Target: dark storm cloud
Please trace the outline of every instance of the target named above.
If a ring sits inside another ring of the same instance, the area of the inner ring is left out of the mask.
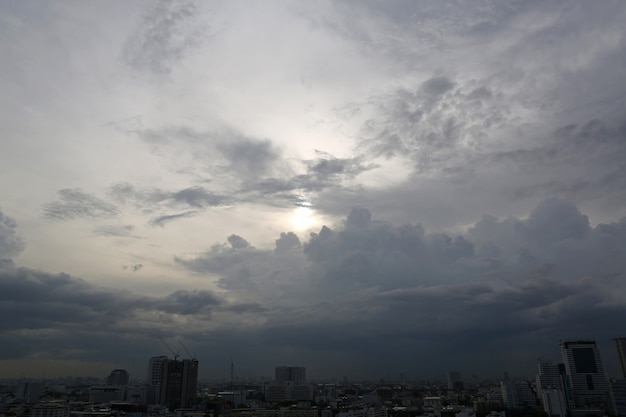
[[[60,201],[56,201],[45,205],[43,209],[44,216],[51,220],[61,221],[70,220],[78,218],[110,218],[115,217],[120,213],[116,206],[89,194],[85,193],[79,189],[63,189],[58,192]]]
[[[151,4],[136,31],[127,41],[122,54],[124,61],[132,67],[158,74],[167,74],[193,49],[212,36],[210,25],[199,17],[197,5],[191,1],[166,0]]]
[[[334,354],[351,352],[362,357],[379,358],[382,352],[395,352],[381,362],[381,367],[400,366],[401,357],[418,354],[434,363],[420,372],[443,372],[452,344],[464,344],[463,352],[454,356],[456,363],[467,368],[474,362],[484,369],[507,368],[527,372],[534,366],[535,358],[556,352],[558,339],[581,335],[609,340],[621,326],[618,318],[626,312],[624,271],[626,267],[626,250],[621,243],[626,239],[625,221],[591,226],[588,218],[571,202],[555,198],[542,201],[527,218],[485,216],[465,234],[428,233],[419,225],[396,226],[376,220],[366,208],[354,209],[336,230],[324,227],[305,242],[301,252],[294,236],[280,235],[274,253],[254,249],[241,251],[220,246],[195,259],[177,261],[196,272],[218,275],[222,286],[241,297],[255,296],[271,303],[267,323],[258,329],[257,336],[270,346],[300,349],[304,358],[312,349]],[[306,267],[287,268],[289,261],[303,262],[302,254],[306,255]],[[510,360],[506,352],[514,352],[524,358],[522,362]],[[280,251],[284,243],[290,250]]]
[[[194,342],[194,350],[205,349],[227,353],[215,338],[244,354],[247,345],[272,364],[277,363],[276,350],[289,349],[295,361],[315,357],[315,367],[323,373],[338,369],[344,372],[383,372],[396,368],[415,375],[436,375],[451,366],[483,373],[507,369],[518,372],[531,372],[537,356],[552,356],[557,350],[557,339],[581,335],[602,340],[614,337],[626,312],[626,245],[626,221],[592,226],[588,217],[569,201],[554,198],[543,201],[525,218],[484,216],[464,234],[430,233],[418,224],[394,225],[378,220],[365,208],[353,209],[338,226],[325,227],[302,243],[293,232],[281,233],[273,250],[257,249],[244,238],[234,234],[201,255],[189,259],[175,258],[178,265],[199,274],[216,277],[224,296],[201,289],[175,292],[163,297],[148,297],[98,287],[65,274],[54,275],[16,267],[4,261],[0,275],[0,313],[0,330],[7,344],[4,356],[19,357],[35,354],[33,346],[45,346],[46,356],[72,357],[66,346],[80,347],[81,357],[105,356],[104,349],[119,352],[106,338],[112,334],[131,348],[143,351],[156,338],[176,334]],[[353,360],[339,368],[329,365],[339,355],[351,355]],[[407,359],[416,356],[427,358],[428,364],[415,364]],[[461,344],[462,351],[453,352]]]
[[[129,292],[97,287],[83,280],[64,274],[55,275],[23,268],[15,268],[11,263],[5,262],[0,265],[0,330],[5,348],[2,352],[3,358],[18,358],[38,354],[45,358],[63,358],[101,360],[113,359],[116,353],[124,357],[114,345],[124,341],[130,351],[152,344],[159,335],[183,335],[197,330],[198,324],[187,324],[187,320],[202,320],[206,325],[216,311],[221,309],[228,314],[242,315],[259,308],[251,304],[240,304],[227,302],[217,295],[207,290],[177,291],[163,297],[147,297]],[[116,343],[107,341],[115,334]]]
[[[17,233],[17,223],[11,218],[7,216],[0,210],[0,259],[9,258],[16,255],[24,249],[24,243]]]

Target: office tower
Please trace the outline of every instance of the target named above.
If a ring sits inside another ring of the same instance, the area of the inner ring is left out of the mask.
[[[162,383],[167,375],[167,368],[168,356],[156,356],[149,359],[147,380],[146,383],[150,386],[147,401],[148,404],[161,404],[164,396],[164,387]]]
[[[299,401],[311,400],[313,392],[311,385],[306,383],[305,367],[281,366],[275,367],[275,381],[265,385],[264,390],[266,400],[271,402],[296,400]]]
[[[128,385],[129,379],[129,374],[126,370],[120,369],[114,369],[107,378],[107,384],[112,385],[119,386]]]
[[[513,381],[508,379],[501,382],[501,388],[503,400],[506,408],[512,409],[523,408],[533,408],[537,406],[537,400],[529,381]]]
[[[598,348],[594,340],[561,340],[560,345],[561,353],[566,372],[569,377],[572,388],[572,396],[576,407],[600,407],[605,408],[608,400],[608,392],[609,388]]]
[[[623,378],[626,378],[626,338],[618,338],[614,339],[616,346],[620,363],[622,375]]]
[[[182,408],[189,408],[192,404],[197,395],[198,363],[197,359],[186,359],[181,361],[177,359],[170,359],[165,356],[152,357],[149,362],[149,375],[148,379],[153,388],[154,395],[151,402],[157,404],[165,405],[171,410]]]
[[[537,394],[539,398],[543,398],[543,391],[548,390],[556,390],[562,392],[565,400],[569,408],[574,406],[570,381],[563,363],[553,364],[552,363],[540,360],[537,365],[539,373],[536,376],[536,380]]]
[[[306,379],[305,374],[305,367],[283,366],[277,366],[275,369],[275,380],[281,382],[291,381],[294,382],[305,382]]]

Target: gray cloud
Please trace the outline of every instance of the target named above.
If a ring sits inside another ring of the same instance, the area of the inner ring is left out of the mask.
[[[144,266],[144,265],[140,263],[136,263],[134,264],[128,265],[124,265],[122,268],[122,269],[127,270],[131,270],[132,272],[136,272],[143,268]]]
[[[187,211],[179,213],[173,214],[166,214],[155,217],[151,219],[149,223],[154,226],[158,226],[163,227],[168,223],[172,221],[184,218],[195,217],[199,212],[191,210],[192,211]]]
[[[295,233],[291,232],[281,233],[279,238],[275,242],[275,252],[280,253],[287,252],[287,251],[300,249],[301,243],[298,237]]]
[[[17,254],[23,250],[25,246],[23,240],[17,235],[17,223],[11,218],[7,216],[0,210],[0,259],[9,258]]]
[[[142,21],[136,31],[127,41],[122,54],[124,61],[132,67],[158,74],[168,74],[192,50],[212,36],[210,25],[199,17],[198,8],[194,2],[190,1],[166,0],[152,4],[149,10],[143,17]]]
[[[293,232],[281,233],[274,250],[257,249],[242,237],[234,234],[201,255],[188,259],[176,258],[177,265],[202,275],[215,277],[225,296],[201,289],[175,292],[163,297],[148,297],[101,288],[65,274],[53,275],[3,264],[0,285],[0,310],[20,319],[0,321],[0,331],[8,342],[5,357],[35,354],[23,345],[47,342],[46,354],[65,358],[64,345],[80,347],[83,357],[95,358],[107,349],[114,354],[119,350],[102,340],[110,334],[127,341],[128,349],[144,350],[155,338],[177,334],[194,343],[195,348],[228,353],[215,340],[237,347],[234,352],[242,354],[252,345],[259,358],[275,364],[277,351],[289,348],[293,359],[314,361],[317,372],[375,373],[397,368],[408,374],[435,375],[452,366],[467,372],[507,369],[517,372],[531,372],[537,356],[556,355],[558,338],[581,334],[609,341],[626,311],[625,261],[626,220],[593,226],[572,202],[548,198],[525,218],[484,216],[462,235],[426,231],[419,224],[394,225],[376,219],[366,208],[354,209],[333,231],[326,226],[302,243]],[[417,354],[428,359],[429,365],[406,361]],[[345,354],[354,359],[336,367],[335,362]],[[520,355],[513,361],[505,353],[514,350]],[[453,345],[464,348],[453,356]]]
[[[61,221],[70,220],[78,218],[111,218],[115,217],[120,213],[116,206],[98,198],[83,192],[79,189],[63,189],[58,191],[60,201],[56,201],[45,205],[43,209],[44,216],[51,220]]]
[[[106,226],[100,226],[93,230],[98,235],[109,237],[137,237],[132,234],[135,228],[133,225],[110,225]]]

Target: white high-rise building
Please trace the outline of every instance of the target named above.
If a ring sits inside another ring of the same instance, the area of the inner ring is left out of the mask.
[[[608,401],[608,394],[609,388],[608,383],[598,348],[594,340],[561,340],[560,345],[561,353],[566,372],[570,380],[572,388],[572,396],[576,407],[599,407],[606,408]]]

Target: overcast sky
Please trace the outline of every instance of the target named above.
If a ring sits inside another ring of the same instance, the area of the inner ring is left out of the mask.
[[[231,356],[238,376],[271,375],[275,365],[305,365],[309,377],[443,378],[450,369],[469,375],[533,374],[537,357],[558,361],[558,339],[595,338],[611,375],[618,375],[612,338],[626,336],[626,3],[619,1],[225,1],[5,1],[0,1],[0,363],[5,376],[106,375],[114,368],[129,368],[132,377],[144,378],[149,356],[169,354],[161,339],[184,354],[179,340],[200,360],[201,377],[227,377]]]

